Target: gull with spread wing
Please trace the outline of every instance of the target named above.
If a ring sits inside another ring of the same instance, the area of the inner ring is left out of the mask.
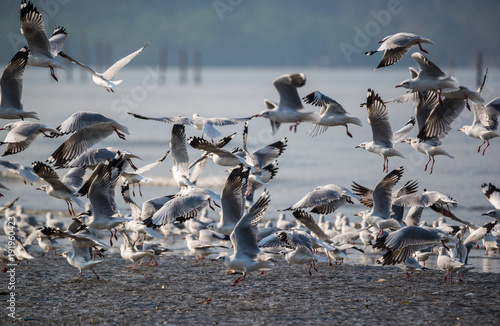
[[[29,1],[24,0],[21,2],[20,13],[21,33],[23,34],[27,41],[30,54],[27,65],[42,67],[47,67],[50,69],[50,73],[54,80],[58,81],[58,80],[54,73],[54,68],[65,69],[55,58],[62,49],[67,33],[64,27],[57,27],[54,31],[50,39],[47,37],[42,16],[36,7]]]
[[[21,119],[30,118],[39,119],[37,112],[27,112],[23,110],[23,106],[21,100],[23,85],[23,76],[29,56],[29,50],[23,48],[18,51],[10,61],[3,71],[0,77],[0,90],[1,94],[0,103],[0,119]]]
[[[108,92],[114,92],[113,88],[122,82],[124,80],[111,80],[117,73],[143,50],[150,42],[148,43],[136,51],[121,59],[116,62],[109,68],[103,73],[98,73],[88,66],[72,58],[68,55],[63,52],[59,52],[60,56],[83,68],[89,72],[92,76],[92,80],[96,85],[104,87]]]

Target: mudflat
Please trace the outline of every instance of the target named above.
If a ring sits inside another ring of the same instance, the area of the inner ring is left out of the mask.
[[[47,257],[30,261],[30,270],[24,262],[15,268],[15,321],[24,324],[84,324],[253,325],[332,325],[336,324],[375,325],[384,323],[414,325],[418,324],[461,325],[498,325],[500,321],[500,274],[469,272],[461,284],[455,275],[452,284],[443,281],[444,272],[436,270],[415,272],[407,282],[405,272],[396,267],[370,266],[343,264],[335,269],[324,263],[317,265],[318,273],[313,269],[310,277],[307,266],[291,265],[282,260],[276,261],[274,270],[262,274],[252,273],[243,281],[232,287],[237,275],[226,274],[226,267],[219,261],[195,262],[193,257],[174,254],[158,257],[159,266],[140,266],[134,271],[125,267],[129,264],[113,252],[95,270],[100,280],[88,269],[78,281],[78,271],[60,257],[54,260]],[[8,273],[1,273],[0,278],[3,284],[0,299],[3,303],[2,324],[10,320],[7,309],[10,293],[7,289]]]

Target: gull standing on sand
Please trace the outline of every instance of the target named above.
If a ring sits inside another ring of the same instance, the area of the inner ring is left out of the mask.
[[[355,148],[361,148],[378,155],[382,156],[384,160],[383,165],[383,171],[388,173],[388,158],[394,156],[404,157],[400,151],[392,146],[394,144],[402,140],[410,132],[414,125],[415,121],[412,118],[404,127],[393,134],[389,121],[388,111],[380,96],[370,89],[368,89],[367,96],[367,102],[361,106],[366,105],[368,113],[368,123],[370,124],[372,131],[372,142],[363,142]]]
[[[54,80],[58,81],[58,80],[54,73],[54,68],[65,69],[55,58],[62,49],[67,33],[64,27],[57,27],[54,31],[50,39],[47,37],[42,16],[35,6],[29,1],[23,0],[21,3],[20,12],[21,32],[25,37],[30,51],[30,55],[27,64],[32,66],[47,67],[50,69],[50,73]]]
[[[103,73],[98,73],[88,66],[79,62],[63,52],[59,52],[60,56],[83,68],[89,72],[92,76],[92,80],[96,85],[104,87],[108,92],[114,92],[113,88],[122,82],[124,80],[111,80],[114,76],[117,73],[143,50],[146,46],[150,44],[151,41],[145,45],[138,50],[121,59],[116,62],[109,68]]]
[[[75,202],[79,207],[84,208],[83,203],[75,195],[76,192],[83,183],[83,177],[85,173],[85,168],[83,167],[72,168],[68,172],[61,180],[55,171],[50,166],[38,161],[32,165],[34,171],[38,176],[49,184],[40,186],[35,190],[43,190],[49,195],[53,197],[65,200],[68,207],[68,211],[71,215],[75,215],[74,209],[71,202]]]
[[[343,125],[346,129],[347,136],[352,138],[352,134],[349,132],[347,124],[354,124],[362,127],[362,121],[358,118],[349,116],[347,111],[336,101],[316,90],[315,92],[311,93],[303,98],[304,102],[310,104],[317,106],[322,106],[319,115],[319,122],[315,123],[308,132],[313,137],[314,137],[323,133],[331,126],[339,126]]]
[[[414,271],[421,270],[426,270],[429,268],[426,268],[418,263],[414,258],[410,256],[402,263],[398,265],[399,268],[405,271],[406,275],[406,281],[409,281],[410,277],[414,272]]]
[[[484,194],[488,200],[495,208],[495,210],[491,210],[487,212],[482,214],[484,216],[489,216],[500,221],[500,189],[499,189],[494,185],[490,183],[488,184],[484,183],[481,187]]]
[[[446,281],[448,274],[450,277],[450,285],[452,282],[452,277],[453,273],[454,273],[461,270],[461,269],[465,268],[465,264],[464,264],[459,261],[454,259],[449,256],[446,250],[446,247],[442,246],[439,250],[439,253],[437,261],[437,266],[443,271],[447,273],[444,276],[444,281]]]
[[[29,121],[19,121],[17,122],[10,123],[1,128],[0,130],[8,130],[9,132],[5,137],[4,141],[0,142],[0,146],[4,144],[8,144],[3,156],[14,154],[18,153],[27,149],[40,133],[44,134],[45,137],[53,138],[55,136],[46,134],[46,133],[50,132],[54,134],[59,134],[59,131],[53,128],[51,128],[43,124]]]
[[[0,119],[21,119],[30,118],[39,119],[37,112],[27,112],[23,110],[23,106],[21,102],[23,83],[23,76],[29,55],[29,50],[23,48],[15,54],[0,76],[0,90],[1,94],[0,103]]]
[[[239,221],[230,235],[230,239],[234,249],[233,255],[221,255],[216,259],[221,259],[229,270],[243,271],[243,276],[239,277],[234,281],[233,286],[245,279],[248,273],[259,270],[271,270],[275,265],[270,261],[257,261],[258,257],[261,252],[257,244],[257,234],[258,230],[257,226],[265,212],[270,202],[270,196],[268,192],[264,192],[257,201]]]
[[[56,166],[63,166],[78,156],[90,147],[94,145],[115,132],[119,138],[125,140],[125,135],[119,132],[120,131],[129,135],[128,128],[118,123],[117,122],[98,113],[85,111],[80,111],[73,114],[56,128],[63,135],[72,133],[72,135],[46,160]]]
[[[374,70],[378,68],[389,66],[395,63],[401,59],[405,54],[409,52],[414,45],[418,45],[421,51],[428,53],[427,51],[422,48],[421,44],[424,43],[430,44],[434,44],[434,42],[427,38],[415,34],[409,33],[401,32],[396,34],[387,36],[378,43],[382,43],[378,49],[374,51],[371,51],[364,53],[368,56],[372,55],[378,52],[384,51],[384,54],[380,63]]]
[[[273,135],[277,132],[282,122],[283,123],[295,123],[290,127],[290,131],[294,128],[296,132],[297,127],[302,121],[306,121],[316,123],[319,121],[319,116],[317,112],[302,112],[303,106],[296,88],[304,86],[306,82],[306,76],[302,73],[293,73],[284,75],[283,75],[275,79],[273,83],[280,96],[280,100],[279,105],[266,99],[265,101],[267,109],[254,116],[257,117],[263,117],[269,119],[271,124],[271,131]]]

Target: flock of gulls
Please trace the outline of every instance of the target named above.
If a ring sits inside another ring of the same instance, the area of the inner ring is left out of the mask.
[[[473,124],[459,128],[468,136],[481,139],[482,156],[497,133],[500,97],[486,103],[481,96],[482,85],[477,91],[467,89],[454,76],[449,76],[419,51],[411,55],[419,69],[410,68],[410,78],[396,85],[409,90],[397,98],[385,101],[371,88],[364,101],[373,138],[356,146],[383,157],[384,176],[372,189],[354,182],[351,189],[333,184],[318,186],[283,210],[277,222],[263,218],[273,196],[265,187],[278,173],[277,159],[286,151],[287,137],[252,151],[246,148],[251,119],[261,117],[269,120],[274,135],[283,123],[295,130],[300,123],[311,123],[310,137],[321,136],[329,127],[342,126],[350,138],[349,124],[362,126],[361,119],[352,116],[335,100],[317,91],[300,98],[297,89],[305,84],[307,78],[301,73],[286,74],[275,79],[274,85],[279,94],[279,103],[265,99],[266,110],[247,118],[205,118],[195,114],[191,117],[147,117],[134,113],[129,114],[139,119],[152,120],[171,124],[170,149],[156,161],[137,169],[133,162],[139,156],[119,148],[92,148],[102,140],[115,135],[125,141],[128,128],[97,112],[77,111],[55,129],[27,119],[40,120],[37,112],[24,112],[21,100],[23,76],[26,65],[48,68],[56,81],[55,69],[64,67],[56,60],[59,56],[85,69],[91,74],[93,82],[111,92],[122,81],[112,80],[113,76],[143,50],[147,45],[118,61],[102,74],[62,52],[67,33],[65,27],[57,27],[49,38],[46,33],[41,14],[31,2],[22,1],[20,11],[21,30],[28,44],[18,51],[3,71],[0,80],[1,91],[0,118],[15,120],[0,129],[8,131],[2,144],[6,146],[4,157],[27,150],[40,133],[55,140],[67,137],[46,161],[34,161],[31,167],[4,160],[0,160],[0,165],[21,177],[28,187],[41,178],[46,184],[35,188],[66,203],[68,212],[73,217],[68,227],[58,222],[49,211],[43,224],[23,212],[21,206],[11,210],[15,202],[4,204],[5,218],[4,228],[10,246],[0,250],[3,264],[34,259],[28,250],[37,243],[46,252],[64,249],[62,256],[79,271],[91,270],[98,279],[98,265],[106,262],[107,252],[121,236],[120,255],[131,263],[134,270],[138,261],[157,265],[155,257],[169,250],[161,240],[168,236],[184,234],[187,248],[200,261],[211,255],[224,263],[228,270],[241,274],[232,285],[242,282],[250,272],[273,270],[279,253],[288,263],[308,265],[310,275],[318,262],[341,264],[351,250],[366,251],[368,246],[380,252],[379,265],[399,265],[409,278],[414,271],[425,269],[425,261],[438,250],[437,266],[446,273],[444,279],[457,273],[460,280],[472,268],[467,261],[470,249],[481,241],[487,251],[499,251],[500,189],[488,182],[482,185],[482,191],[495,209],[483,214],[492,218],[491,222],[479,227],[455,216],[449,207],[457,207],[457,201],[445,194],[426,189],[417,194],[418,182],[412,179],[397,188],[403,176],[404,166],[389,170],[389,157],[404,157],[395,146],[403,141],[429,157],[424,169],[432,173],[436,155],[452,156],[441,147],[456,118],[466,109],[474,111]],[[147,179],[142,174],[165,161],[169,154],[173,159],[172,176],[178,185],[178,192],[146,200],[141,207],[134,202],[136,185],[141,196],[140,184]],[[434,44],[431,40],[409,33],[398,33],[384,38],[379,49],[365,53],[370,56],[383,51],[382,60],[376,69],[393,65],[414,46],[426,53],[421,44]],[[197,181],[209,159],[229,172],[221,193],[197,186]],[[393,133],[386,104],[415,102],[415,115],[401,128]],[[235,134],[225,136],[216,128],[243,123],[243,148],[226,149]],[[358,201],[367,208],[357,214],[363,223],[351,224],[348,217],[335,211],[341,206]],[[432,226],[421,221],[422,211],[428,207],[442,215]],[[131,215],[120,215],[115,202],[116,192],[131,207]],[[202,137],[186,137],[186,124],[202,131]],[[199,159],[189,160],[188,145],[200,151]],[[303,103],[320,107],[320,111],[304,111]],[[215,220],[206,216],[209,210],[218,211],[220,218]],[[456,220],[464,226],[450,226],[445,218]],[[284,211],[291,212],[294,222],[284,219]],[[407,137],[416,124],[417,136]],[[334,223],[324,217],[334,213]],[[61,169],[68,169],[64,176],[56,173]],[[76,205],[84,212],[75,212]]]

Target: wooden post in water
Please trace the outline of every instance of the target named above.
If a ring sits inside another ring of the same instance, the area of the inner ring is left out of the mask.
[[[179,49],[179,64],[178,62],[179,68],[179,80],[180,84],[183,84],[187,82],[187,52],[185,49],[181,49],[180,51]]]
[[[160,48],[159,57],[159,84],[162,85],[166,83],[167,63],[168,55],[168,51],[167,46],[163,46]]]
[[[202,62],[202,58],[201,51],[199,50],[195,50],[193,58],[193,79],[195,84],[201,84],[202,80],[201,76]]]
[[[103,65],[103,48],[102,41],[99,40],[95,42],[95,47],[94,51],[95,55],[95,71],[102,71]]]
[[[476,59],[476,82],[478,88],[481,85],[483,77],[483,55],[481,51],[478,51]]]
[[[87,64],[88,60],[88,53],[87,46],[88,48],[87,37],[85,31],[83,30],[79,35],[80,58],[80,59],[83,64]],[[87,71],[83,69],[79,69],[80,73],[80,83],[82,83],[89,79],[88,73]]]

